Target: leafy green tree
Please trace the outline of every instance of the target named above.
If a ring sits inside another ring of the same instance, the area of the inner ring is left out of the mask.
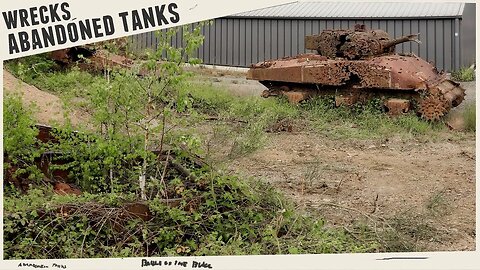
[[[38,142],[36,138],[38,131],[33,124],[35,124],[32,118],[33,110],[24,107],[20,96],[8,94],[4,96],[3,117],[4,124],[3,143],[5,156],[4,170],[11,170],[12,174],[10,177],[15,178],[21,175],[31,180],[35,180],[40,178],[41,174],[39,170],[35,165],[35,159],[39,157],[41,152],[38,146]]]
[[[102,136],[111,145],[116,145],[117,153],[112,153],[114,157],[121,157],[123,152],[127,152],[133,157],[140,157],[141,161],[138,167],[138,183],[141,199],[147,199],[146,191],[147,171],[150,163],[156,157],[152,154],[151,149],[163,151],[167,133],[172,129],[166,126],[175,126],[176,114],[185,112],[191,108],[191,103],[187,95],[181,93],[178,89],[191,74],[183,69],[184,64],[199,64],[200,60],[194,57],[196,51],[202,43],[204,38],[201,34],[201,28],[205,24],[201,23],[191,30],[188,26],[156,32],[159,38],[158,46],[155,51],[147,54],[147,60],[137,65],[130,70],[118,70],[113,67],[105,67],[105,81],[90,88],[87,103],[93,113],[95,126]],[[180,29],[182,33],[184,42],[182,47],[176,48],[172,46],[170,42]],[[110,167],[111,173],[120,162],[113,158],[106,165]],[[114,177],[110,172],[110,182]]]

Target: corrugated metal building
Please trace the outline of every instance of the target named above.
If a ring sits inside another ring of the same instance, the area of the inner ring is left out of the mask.
[[[397,52],[413,53],[436,64],[439,70],[451,71],[475,62],[475,3],[354,3],[301,2],[243,13],[223,18],[215,19],[212,25],[204,27],[202,31],[206,40],[198,52],[198,57],[202,59],[204,64],[243,67],[265,60],[285,57],[307,52],[304,48],[304,35],[319,34],[323,29],[342,29],[353,28],[355,24],[365,24],[368,29],[383,29],[393,37],[416,33],[420,33],[421,44],[411,42],[397,45]],[[155,47],[157,37],[152,33],[133,36],[133,49],[137,51]],[[182,42],[180,32],[172,41],[173,46],[181,46]]]

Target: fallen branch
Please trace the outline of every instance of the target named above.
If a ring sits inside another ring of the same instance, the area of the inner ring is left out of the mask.
[[[248,124],[248,121],[241,120],[237,119],[227,119],[215,116],[206,116],[205,119],[207,121],[219,121],[234,122],[246,124]]]
[[[195,180],[196,182],[196,177],[187,169],[180,164],[172,160],[169,160],[169,164],[178,172],[184,177],[189,180],[194,182]]]

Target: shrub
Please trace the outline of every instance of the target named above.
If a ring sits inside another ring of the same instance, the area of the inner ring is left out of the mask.
[[[258,181],[253,181],[208,172],[198,175],[197,188],[186,188],[182,190],[176,206],[169,205],[159,197],[147,201],[154,217],[146,221],[126,216],[121,206],[137,197],[126,194],[85,194],[79,197],[53,195],[49,190],[32,189],[24,197],[5,197],[4,209],[4,259],[79,258],[143,256],[176,256],[280,254],[358,252],[374,251],[379,247],[375,241],[358,242],[344,231],[325,227],[323,221],[308,217],[295,210],[290,203],[268,185]],[[170,181],[167,188],[178,188],[179,182]]]
[[[475,132],[476,130],[476,105],[474,104],[467,104],[463,112],[463,116],[465,125],[465,130]]]
[[[474,81],[475,79],[475,69],[466,67],[465,67],[453,72],[452,73],[452,78],[457,81],[467,82],[470,81]]]
[[[29,83],[33,83],[34,81],[39,79],[42,80],[45,75],[60,68],[55,62],[51,60],[44,54],[40,54],[17,59],[8,61],[5,64],[6,68],[15,75],[24,81]]]
[[[33,110],[24,107],[20,96],[7,94],[4,98],[3,115],[3,120],[4,130],[3,134],[4,158],[4,172],[7,172],[4,184],[10,182],[17,182],[17,184],[25,185],[21,179],[37,180],[41,178],[41,173],[34,163],[36,158],[40,157],[41,152],[38,148],[38,143],[36,138],[38,131],[34,126],[34,122],[32,118]]]

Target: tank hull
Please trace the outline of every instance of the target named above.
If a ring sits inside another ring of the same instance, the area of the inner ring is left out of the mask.
[[[424,118],[430,120],[438,120],[452,108],[459,105],[463,101],[465,91],[458,84],[448,79],[444,73],[439,73],[433,65],[414,55],[407,55],[389,54],[357,60],[339,59],[332,59],[316,54],[304,54],[299,56],[263,62],[253,65],[247,73],[247,79],[258,80],[268,88],[261,96],[265,97],[282,95],[287,97],[292,103],[297,103],[309,98],[320,95],[336,95],[337,105],[344,104],[349,105],[359,102],[364,102],[374,97],[380,97],[384,100],[388,111],[393,114],[404,112],[414,109]],[[423,104],[427,97],[431,97],[427,103]],[[433,100],[438,101],[433,105],[429,105]],[[421,106],[429,107],[422,110]],[[420,104],[416,109],[414,104]]]

